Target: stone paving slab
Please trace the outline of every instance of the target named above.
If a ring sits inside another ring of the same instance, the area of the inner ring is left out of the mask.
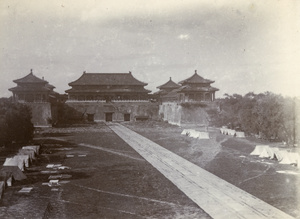
[[[205,211],[212,217],[218,219],[224,218],[239,219],[271,218],[276,219],[291,219],[292,217],[267,203],[225,181],[194,164],[171,152],[157,144],[131,130],[117,123],[108,123],[109,127],[120,137],[167,178],[171,181],[183,192],[201,208]]]

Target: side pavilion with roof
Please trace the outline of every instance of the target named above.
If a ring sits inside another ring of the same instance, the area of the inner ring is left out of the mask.
[[[162,102],[197,102],[206,101],[211,102],[215,100],[215,92],[220,90],[211,86],[214,81],[206,79],[197,74],[197,70],[196,69],[194,75],[186,79],[181,81],[177,84],[172,81],[171,79],[166,83],[158,87],[161,90],[156,93],[159,95]]]
[[[13,94],[13,100],[17,102],[50,102],[51,98],[56,98],[57,93],[52,89],[56,88],[52,85],[48,83],[48,81],[39,78],[34,75],[31,68],[30,73],[24,77],[19,79],[13,80],[13,82],[17,84],[17,86],[9,89]]]
[[[151,91],[147,90],[143,87],[148,84],[138,80],[133,76],[131,72],[127,73],[88,73],[84,72],[80,78],[68,84],[73,88],[66,90],[69,100],[82,101],[104,101],[108,102],[113,101],[136,100],[148,100],[148,95]]]
[[[19,79],[13,80],[18,86],[8,89],[13,93],[13,101],[23,103],[27,105],[31,108],[32,114],[32,122],[36,127],[41,126],[51,126],[49,120],[54,119],[57,115],[55,106],[59,98],[59,94],[54,91],[54,86],[50,84],[46,80],[39,78],[33,74],[32,69],[31,69],[30,73],[24,77]]]

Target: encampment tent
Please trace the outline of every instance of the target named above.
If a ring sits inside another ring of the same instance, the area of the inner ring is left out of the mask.
[[[267,146],[265,147],[263,147],[263,148],[260,155],[258,156],[261,158],[267,158],[274,159],[275,157],[275,151],[278,151],[278,148],[275,148]]]
[[[290,152],[288,153],[289,157],[289,158],[291,162],[290,164],[294,164],[298,166],[299,166],[300,158],[299,154],[296,152]]]
[[[199,134],[199,132],[195,130],[190,130],[190,134],[189,137],[198,138]]]
[[[279,149],[281,150],[277,149],[279,150],[275,151],[274,152],[275,155],[274,156],[277,160],[278,161],[280,162],[283,158],[285,152],[288,152],[285,150]]]
[[[262,153],[264,148],[266,147],[270,147],[267,145],[256,145],[255,149],[249,154],[252,155],[258,155],[258,156]]]
[[[189,136],[190,132],[190,130],[189,129],[185,129],[180,133],[183,135]]]
[[[26,175],[24,175],[22,171],[16,166],[3,166],[1,170],[0,171],[1,172],[6,172],[11,173],[13,178],[18,181],[23,180],[27,178]]]
[[[209,133],[207,132],[199,132],[198,139],[209,139]]]
[[[235,133],[237,138],[245,138],[245,133],[243,132],[237,132]]]
[[[282,156],[282,161],[281,159],[280,164],[291,164],[293,163],[292,159],[293,160],[291,156],[290,157],[290,152],[286,151],[283,151],[281,152]]]
[[[229,135],[234,136],[236,132],[235,130],[231,129],[227,129],[228,136]]]

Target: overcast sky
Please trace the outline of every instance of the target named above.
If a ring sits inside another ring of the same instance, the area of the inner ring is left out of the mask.
[[[222,97],[224,93],[245,94],[252,91],[258,93],[267,91],[290,96],[300,96],[300,13],[300,4],[298,0],[229,0],[223,1],[201,0],[125,0],[52,0],[0,0],[0,70],[1,74],[0,87],[0,96],[10,96],[8,89],[15,86],[12,80],[26,76],[32,68],[35,75],[46,80],[56,87],[57,92],[62,93],[69,88],[68,83],[78,79],[84,71],[96,73],[121,73],[131,71],[138,80],[148,83],[147,89],[156,91],[156,87],[168,81],[170,76],[176,82],[191,76],[196,69],[202,77],[216,81],[211,85],[220,89],[217,93],[217,97]]]

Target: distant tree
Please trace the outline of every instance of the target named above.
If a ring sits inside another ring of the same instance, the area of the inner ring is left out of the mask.
[[[226,125],[230,128],[239,128],[248,133],[249,134],[258,134],[262,137],[268,139],[275,139],[287,141],[290,145],[296,140],[297,134],[296,128],[300,126],[299,122],[296,118],[296,106],[300,106],[299,99],[284,98],[280,95],[278,95],[268,92],[257,94],[250,92],[243,96],[236,94],[231,95],[225,94],[225,98],[216,100],[220,109],[219,113],[214,115],[217,119],[213,120],[217,126]]]
[[[17,103],[13,103],[10,98],[0,98],[0,132],[1,130],[0,139],[0,145],[7,145],[14,141],[17,142],[27,142],[33,139],[33,134],[34,128],[31,119],[31,109],[27,106],[23,104]]]

